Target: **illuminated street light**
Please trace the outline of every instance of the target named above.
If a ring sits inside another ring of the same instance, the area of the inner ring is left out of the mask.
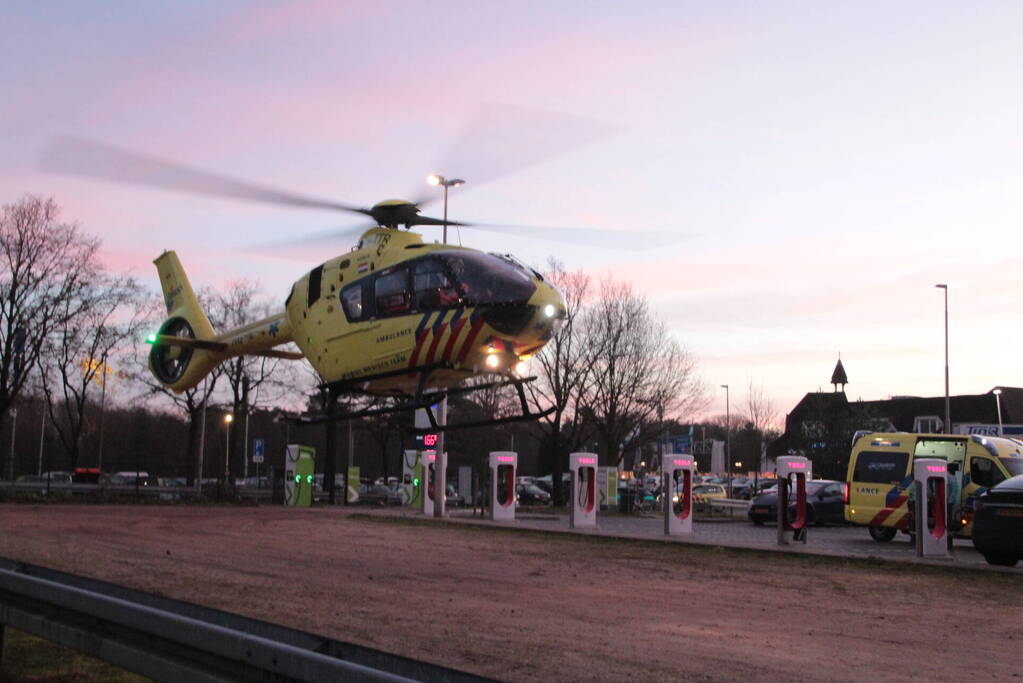
[[[427,182],[432,185],[437,186],[442,186],[444,190],[443,223],[443,244],[447,243],[448,188],[463,185],[466,181],[460,178],[448,179],[441,175],[437,174],[433,174],[427,177]]]
[[[224,469],[224,482],[225,492],[226,492],[229,479],[229,461],[230,439],[230,430],[234,417],[232,413],[227,413],[224,417],[224,422],[226,426],[225,435],[226,433],[226,441]]]

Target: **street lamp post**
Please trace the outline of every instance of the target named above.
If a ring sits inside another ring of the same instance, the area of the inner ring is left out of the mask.
[[[208,381],[208,377],[203,381],[202,398],[202,417],[200,435],[200,439],[196,469],[195,481],[196,495],[201,498],[202,490],[202,481],[204,469],[205,450],[206,418],[206,414],[208,394],[207,385]]]
[[[732,465],[730,457],[730,415],[729,384],[724,384],[720,386],[726,390],[726,451],[725,455],[728,472],[728,495],[730,499],[732,495]]]
[[[434,475],[434,517],[444,517],[445,510],[446,488],[446,468],[447,464],[444,426],[446,425],[448,404],[446,394],[438,406],[437,420],[439,427],[436,448]],[[463,185],[465,181],[459,178],[448,179],[438,174],[433,174],[427,177],[427,182],[432,185],[443,187],[444,192],[443,205],[443,243],[447,244],[448,210],[448,188]]]
[[[226,495],[229,481],[229,462],[230,440],[230,430],[234,417],[232,413],[227,413],[224,418],[226,428],[224,471],[223,478],[224,482],[223,486],[225,495]]]
[[[944,325],[945,347],[945,365],[944,369],[945,379],[945,427],[944,431],[947,435],[951,433],[950,405],[949,390],[949,354],[948,331],[948,288],[947,284],[936,284],[935,287],[944,290]]]
[[[999,428],[999,436],[1003,436],[1003,422],[1001,409],[1000,402],[1000,396],[1002,392],[1001,388],[997,388],[993,390],[996,400],[996,405]]]
[[[432,185],[438,186],[442,186],[444,191],[443,210],[443,243],[447,244],[448,190],[451,187],[456,187],[464,184],[465,180],[457,178],[448,179],[438,174],[433,174],[427,177],[427,182]]]

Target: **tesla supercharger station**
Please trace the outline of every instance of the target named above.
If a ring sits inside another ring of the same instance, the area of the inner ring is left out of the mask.
[[[490,497],[491,519],[495,521],[515,521],[515,480],[517,465],[517,454],[513,452],[491,452],[489,456],[490,470]]]
[[[801,456],[779,456],[776,462],[776,470],[778,481],[777,510],[777,539],[779,545],[787,545],[793,542],[806,543],[807,521],[806,484],[812,477],[812,463],[808,458]],[[789,509],[793,504],[796,509],[790,514]]]
[[[597,505],[597,497],[596,482],[598,455],[593,453],[573,453],[569,455],[572,478],[572,505],[570,511],[570,527],[574,528],[591,527],[596,527]]]
[[[662,471],[664,480],[662,488],[664,504],[664,529],[666,535],[687,535],[693,533],[693,522],[692,513],[693,509],[692,490],[696,467],[693,456],[668,454],[662,456]],[[677,493],[678,501],[673,502]]]
[[[288,506],[310,506],[312,501],[312,491],[314,479],[315,459],[315,448],[297,445],[288,445],[286,449],[284,489],[285,493],[284,504]]]
[[[921,458],[915,460],[913,465],[914,479],[913,484],[916,488],[914,518],[916,529],[916,553],[918,557],[934,557],[949,558],[948,535],[947,464],[945,460],[933,458]]]

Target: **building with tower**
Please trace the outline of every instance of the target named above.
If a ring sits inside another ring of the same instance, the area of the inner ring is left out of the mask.
[[[997,435],[1001,431],[1004,435],[1023,439],[1023,388],[1009,387],[995,387],[983,394],[950,396],[951,425],[947,431],[944,423],[945,397],[893,396],[887,399],[867,401],[849,401],[844,388],[850,382],[840,357],[831,376],[832,392],[809,392],[786,415],[784,433],[767,445],[767,459],[772,463],[777,456],[792,453],[805,455],[813,460],[815,475],[824,478],[844,479],[853,435],[857,430],[973,434]]]

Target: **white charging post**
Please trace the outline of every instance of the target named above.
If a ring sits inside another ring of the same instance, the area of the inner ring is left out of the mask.
[[[779,545],[787,545],[793,542],[806,543],[807,522],[806,483],[812,478],[812,463],[808,458],[801,456],[779,456],[776,461],[777,485],[778,490],[777,499],[777,540]],[[794,511],[790,514],[789,507],[794,505]]]
[[[572,504],[570,510],[570,527],[574,528],[589,527],[596,527],[597,505],[596,479],[598,456],[594,453],[573,453],[569,455],[572,478]]]
[[[515,504],[516,500],[515,481],[517,466],[517,454],[513,452],[491,452],[489,456],[490,470],[490,497],[491,519],[495,521],[515,521]]]
[[[693,520],[692,516],[693,506],[692,490],[695,473],[695,462],[691,455],[666,454],[662,456],[662,496],[664,503],[664,530],[666,535],[688,535],[693,533]]]
[[[946,460],[934,458],[919,458],[914,461],[913,470],[916,490],[914,515],[916,542],[916,553],[918,557],[928,557],[951,558],[948,543],[949,534],[947,493],[948,489],[948,474]]]
[[[424,514],[433,515],[435,509],[434,496],[435,476],[436,452],[432,450],[427,451],[423,451],[421,457],[423,475],[420,485],[422,507],[421,509]]]

